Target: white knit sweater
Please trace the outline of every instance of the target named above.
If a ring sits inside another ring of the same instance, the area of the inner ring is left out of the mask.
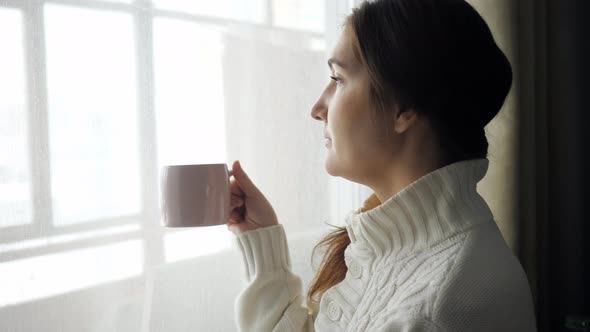
[[[488,170],[488,159],[474,159],[454,163],[438,169],[422,177],[382,203],[373,194],[365,202],[364,206],[349,213],[346,218],[346,226],[351,242],[345,251],[345,260],[348,270],[344,280],[326,291],[321,297],[319,308],[310,314],[305,306],[301,280],[292,272],[287,242],[282,224],[239,234],[235,242],[243,254],[248,285],[238,296],[235,303],[236,319],[239,331],[514,331],[523,332],[536,330],[533,304],[528,282],[522,267],[506,244],[485,201],[476,191],[476,186]]]

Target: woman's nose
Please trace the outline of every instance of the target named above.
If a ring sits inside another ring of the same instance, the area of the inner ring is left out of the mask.
[[[313,106],[311,110],[311,117],[316,120],[326,120],[327,106],[328,105],[327,98],[326,90],[324,90],[322,94],[321,94],[319,98]]]
[[[321,104],[321,100],[318,100],[312,108],[311,113],[312,118],[316,120],[324,120],[325,116],[324,115],[325,111],[325,107]]]

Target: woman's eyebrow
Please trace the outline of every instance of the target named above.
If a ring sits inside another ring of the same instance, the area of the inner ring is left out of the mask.
[[[340,68],[345,69],[346,67],[341,61],[334,58],[329,58],[327,62],[331,70],[333,70],[333,64],[335,64],[340,67]]]

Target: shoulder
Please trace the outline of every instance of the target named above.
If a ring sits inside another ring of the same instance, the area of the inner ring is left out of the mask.
[[[495,223],[491,221],[469,231],[463,245],[445,279],[438,286],[437,294],[431,312],[433,319],[450,330],[468,330],[472,328],[482,330],[486,327],[508,331],[516,331],[522,327],[522,331],[528,331],[534,319],[532,299],[527,278],[518,260],[507,245]]]
[[[507,245],[495,223],[491,221],[480,225],[467,232],[461,248],[458,252],[444,282],[440,285],[441,295],[449,295],[450,288],[457,287],[467,288],[472,293],[484,295],[491,291],[512,290],[511,288],[523,286],[522,282],[528,283],[521,265],[516,257]]]

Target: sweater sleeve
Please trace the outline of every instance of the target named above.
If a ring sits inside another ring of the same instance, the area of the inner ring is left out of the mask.
[[[245,267],[245,277],[247,284],[235,300],[235,314],[238,331],[254,331],[258,332],[271,331],[284,332],[288,331],[299,332],[314,332],[314,319],[303,304],[302,283],[300,278],[291,271],[291,262],[286,237],[283,226],[281,224],[242,233],[236,236],[236,243],[242,253]]]

